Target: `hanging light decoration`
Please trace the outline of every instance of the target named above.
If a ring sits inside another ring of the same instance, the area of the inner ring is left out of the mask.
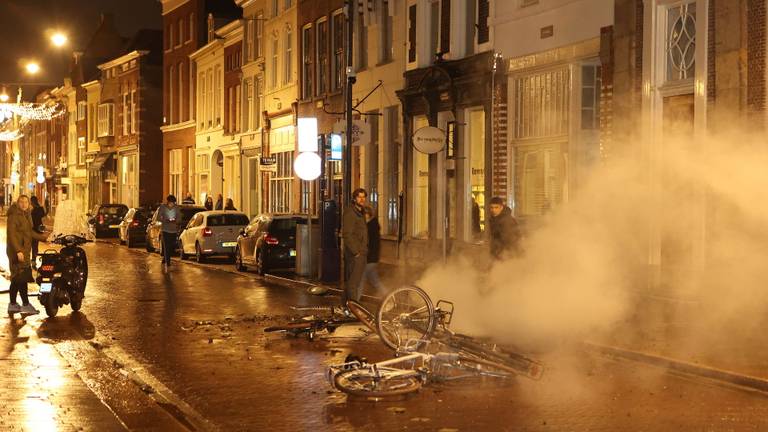
[[[13,103],[0,103],[0,111],[9,111],[18,116],[24,119],[33,120],[50,120],[64,114],[63,106],[59,104],[52,105],[35,103],[21,103],[17,104]]]

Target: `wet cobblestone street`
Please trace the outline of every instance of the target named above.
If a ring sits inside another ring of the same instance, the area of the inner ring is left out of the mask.
[[[674,431],[685,430],[736,431],[768,429],[768,399],[762,394],[718,385],[633,362],[613,360],[588,354],[575,347],[539,355],[548,369],[540,383],[521,378],[509,382],[487,379],[467,379],[444,384],[431,384],[414,395],[394,400],[359,400],[331,390],[324,377],[325,366],[341,362],[351,352],[377,361],[391,356],[377,338],[355,325],[344,326],[331,335],[310,340],[263,333],[263,329],[292,314],[289,306],[337,303],[336,296],[314,297],[299,289],[268,284],[253,274],[238,275],[213,269],[230,265],[220,261],[208,267],[175,261],[169,274],[162,273],[158,255],[102,242],[85,246],[90,262],[90,277],[82,314],[72,314],[65,307],[54,320],[40,316],[6,322],[2,336],[3,400],[8,401],[0,414],[0,430],[104,430],[371,431],[484,431],[614,431],[619,430]]]

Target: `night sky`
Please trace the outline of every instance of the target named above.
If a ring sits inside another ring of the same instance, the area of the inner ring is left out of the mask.
[[[12,82],[38,82],[61,83],[72,51],[80,49],[87,41],[98,24],[102,12],[113,13],[116,27],[123,37],[129,38],[138,30],[144,28],[160,29],[162,26],[161,7],[159,0],[0,0],[0,84]],[[45,34],[52,29],[60,29],[68,34],[70,41],[64,48],[54,48]],[[42,69],[36,78],[30,78],[22,68],[27,58],[35,58],[40,64]]]

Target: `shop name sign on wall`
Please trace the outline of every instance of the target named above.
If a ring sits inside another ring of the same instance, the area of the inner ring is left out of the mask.
[[[277,168],[276,157],[272,156],[266,157],[264,156],[260,158],[260,163],[259,167],[260,171],[265,172],[270,172],[277,173]]]
[[[419,152],[427,154],[433,154],[443,150],[445,143],[445,132],[439,128],[428,126],[426,127],[422,127],[413,134],[413,145]]]
[[[352,131],[352,146],[365,146],[371,142],[371,124],[363,120],[353,120]],[[339,121],[333,124],[333,133],[345,136],[346,132],[346,121]]]

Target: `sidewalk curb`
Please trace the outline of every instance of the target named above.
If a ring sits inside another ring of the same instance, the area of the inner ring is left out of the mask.
[[[710,379],[724,383],[734,385],[768,393],[768,379],[753,376],[684,361],[655,354],[637,351],[611,346],[603,345],[591,342],[583,342],[584,348],[602,355],[626,359],[644,363],[688,374]]]

